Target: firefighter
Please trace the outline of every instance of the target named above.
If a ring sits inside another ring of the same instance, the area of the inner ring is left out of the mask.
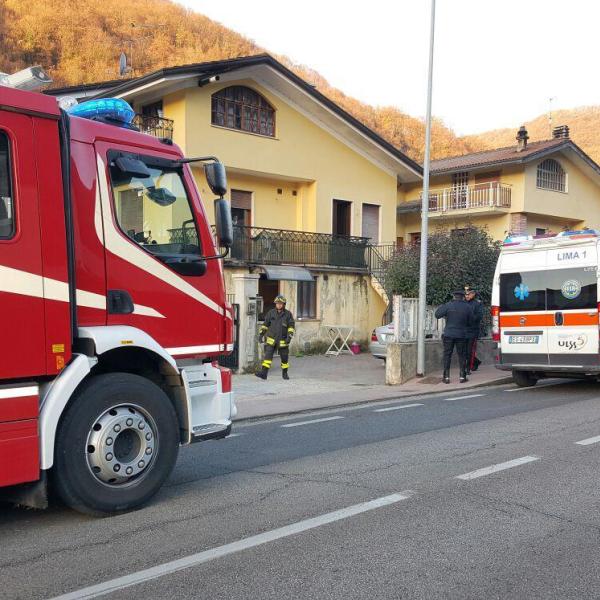
[[[287,300],[284,296],[278,295],[274,300],[275,308],[268,311],[263,324],[260,329],[259,336],[259,343],[265,342],[264,358],[261,369],[255,376],[266,380],[272,363],[272,360],[275,350],[278,349],[281,360],[282,376],[285,381],[289,379],[288,371],[289,365],[289,346],[293,335],[295,331],[295,324],[294,319],[290,311],[285,308]]]
[[[453,300],[443,305],[436,310],[435,317],[438,319],[445,318],[446,322],[443,335],[443,383],[450,384],[450,367],[454,348],[456,348],[459,360],[460,375],[459,380],[461,384],[467,382],[466,367],[466,345],[473,318],[473,312],[471,308],[465,301],[465,294],[464,290],[460,290],[453,293]]]
[[[472,371],[476,371],[481,363],[476,355],[478,338],[479,338],[481,322],[483,318],[483,307],[478,297],[477,291],[470,286],[465,286],[465,298],[468,304],[472,308],[473,314],[472,324],[468,332],[466,357],[467,355],[467,375],[470,375]]]

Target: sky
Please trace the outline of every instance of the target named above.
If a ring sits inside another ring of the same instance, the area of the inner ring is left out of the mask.
[[[434,62],[433,113],[460,134],[476,133],[502,127],[517,127],[524,122],[552,109],[600,104],[600,79],[597,68],[599,55],[600,0],[437,0]],[[286,56],[319,72],[334,86],[364,102],[379,106],[393,105],[414,116],[421,117],[425,114],[429,33],[430,0],[253,0],[178,0],[182,4],[213,19],[253,40],[268,51]]]

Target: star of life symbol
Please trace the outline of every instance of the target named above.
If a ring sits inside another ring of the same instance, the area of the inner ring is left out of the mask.
[[[515,287],[514,292],[515,297],[520,300],[523,301],[529,296],[529,290],[528,286],[522,283]]]

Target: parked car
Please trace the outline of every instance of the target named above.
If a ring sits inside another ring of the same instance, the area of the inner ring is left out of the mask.
[[[386,344],[393,340],[393,324],[389,324],[380,326],[373,330],[369,346],[369,350],[374,357],[380,359],[386,360]]]

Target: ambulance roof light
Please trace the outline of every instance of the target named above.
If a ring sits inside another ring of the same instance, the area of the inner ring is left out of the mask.
[[[577,238],[586,237],[600,237],[600,232],[594,229],[586,228],[585,229],[579,230],[564,231],[559,233],[557,237],[563,238],[566,237],[579,237]]]

